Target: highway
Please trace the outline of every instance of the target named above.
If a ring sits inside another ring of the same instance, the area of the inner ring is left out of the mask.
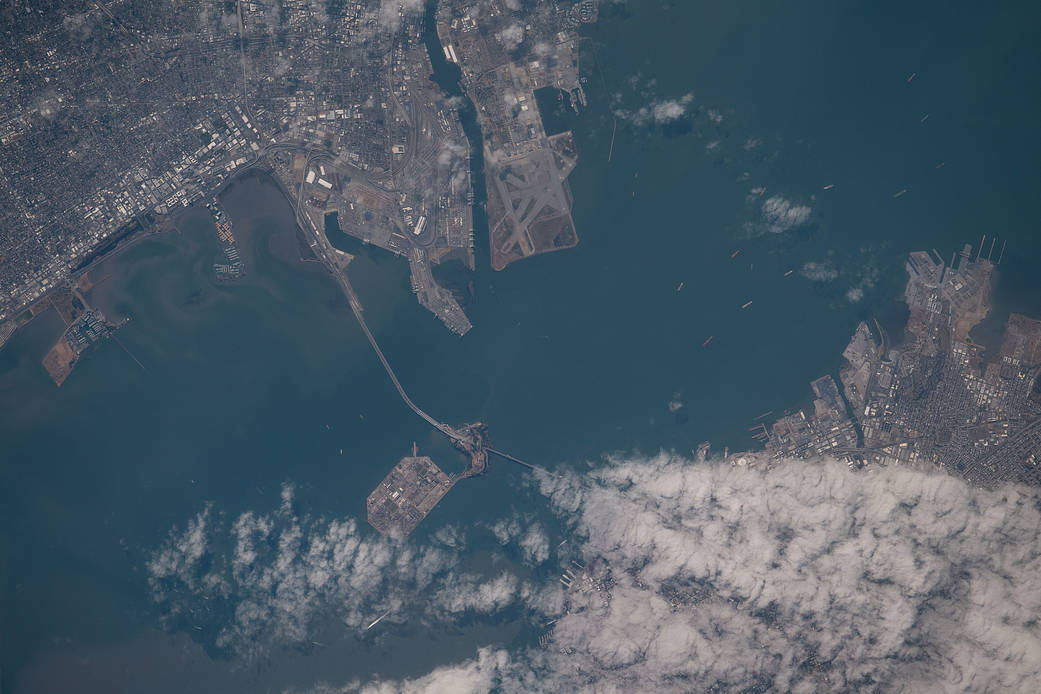
[[[352,312],[384,369],[401,398],[410,409],[430,425],[473,455],[474,453],[470,445],[471,438],[465,427],[462,433],[437,420],[423,410],[410,398],[366,323],[363,313],[364,309],[350,282],[345,269],[340,269],[330,257],[330,249],[326,239],[299,204],[303,190],[302,181],[297,188],[295,200],[288,196],[295,213],[298,225],[306,233],[309,226],[314,240],[312,247],[316,255],[339,284],[347,297]],[[508,454],[485,446],[484,451],[533,470],[542,469]],[[310,166],[316,155],[308,151],[305,170]]]
[[[506,453],[490,448],[486,448],[485,450],[502,458],[528,468],[534,471],[542,470],[541,468],[526,462]]]
[[[450,427],[438,421],[423,410],[410,398],[392,368],[367,325],[364,318],[362,305],[350,282],[345,270],[340,270],[330,259],[326,241],[306,214],[301,214],[299,202],[292,201],[298,224],[306,231],[306,226],[311,225],[315,241],[312,247],[329,272],[339,284],[347,297],[351,309],[358,323],[387,374],[402,399],[409,408],[426,422],[452,440],[463,441],[462,437]],[[314,154],[308,153],[306,167],[310,167]],[[297,201],[302,197],[302,181],[297,190]]]
[[[409,408],[429,424],[451,439],[462,442],[463,438],[450,427],[436,420],[413,402],[406,392],[364,320],[361,304],[354,291],[345,272],[335,271],[335,275],[346,293],[353,313],[382,365],[402,399]]]

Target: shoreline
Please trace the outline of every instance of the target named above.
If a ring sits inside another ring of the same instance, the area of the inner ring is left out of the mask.
[[[171,213],[151,220],[145,227],[138,221],[131,223],[129,231],[118,230],[97,249],[86,254],[64,281],[48,290],[33,300],[12,310],[12,316],[0,323],[0,351],[23,328],[49,309],[32,313],[25,321],[18,320],[32,307],[49,301],[55,293],[64,289],[77,287],[81,278],[95,270],[105,262],[116,258],[142,242],[176,231],[181,220],[198,205],[198,201]],[[215,198],[223,194],[227,188],[247,175],[261,173],[278,180],[270,169],[255,169],[259,159],[244,166],[220,184],[211,196]],[[12,325],[10,332],[6,332],[1,326]],[[285,195],[280,185],[279,190]]]

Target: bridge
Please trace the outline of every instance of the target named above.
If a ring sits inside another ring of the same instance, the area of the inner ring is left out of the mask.
[[[368,327],[363,315],[363,308],[348,279],[345,272],[334,272],[348,297],[349,304],[362,330],[398,393],[407,406],[422,419],[449,438],[455,441],[462,441],[463,437],[450,427],[438,421],[419,407],[408,395]]]
[[[544,469],[526,462],[506,453],[490,448],[485,448],[486,452],[493,454],[502,458],[528,468],[534,471],[539,471],[546,472]]]
[[[329,256],[328,242],[302,209],[300,203],[303,181],[297,185],[295,198],[288,196],[295,213],[297,225],[307,234],[306,222],[310,222],[315,240],[314,251],[323,264],[340,285],[347,298],[351,310],[368,341],[402,400],[417,415],[448,438],[459,448],[471,455],[471,469],[478,475],[484,468],[483,461],[488,453],[535,471],[543,469],[513,456],[486,446],[483,433],[477,433],[477,429],[483,431],[483,425],[468,425],[458,430],[437,420],[422,409],[409,397],[364,319],[363,307],[349,280],[346,270],[339,269]],[[306,158],[305,169],[310,167],[312,160],[319,155],[309,150]]]
[[[454,442],[474,459],[482,453],[489,453],[537,472],[541,468],[506,453],[487,447],[474,438],[470,427],[464,427],[463,431],[458,431],[448,425],[438,421],[422,409],[410,398],[368,327],[363,315],[363,308],[345,272],[337,271],[333,273],[338,279],[348,298],[349,304],[362,330],[402,400],[414,413]],[[475,450],[474,445],[480,445],[480,450]],[[478,468],[483,472],[483,464]]]

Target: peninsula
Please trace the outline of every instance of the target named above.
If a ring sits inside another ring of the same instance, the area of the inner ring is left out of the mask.
[[[946,264],[936,251],[911,253],[906,264],[908,279],[903,296],[909,312],[904,334],[892,341],[878,322],[860,324],[843,354],[846,364],[840,371],[841,393],[832,375],[823,376],[812,383],[816,397],[812,414],[800,411],[781,417],[771,427],[756,425],[772,458],[810,457],[826,454],[840,456],[854,465],[873,464],[938,465],[988,488],[1006,482],[1041,484],[1041,321],[1016,314],[1009,315],[1000,344],[988,346],[974,341],[972,331],[990,312],[990,292],[995,263],[984,252],[985,238],[975,250],[968,244]]]

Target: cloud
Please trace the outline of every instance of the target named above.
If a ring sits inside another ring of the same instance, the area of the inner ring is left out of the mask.
[[[877,283],[880,273],[877,261],[874,256],[874,248],[864,247],[859,250],[852,269],[846,274],[852,276],[852,285],[846,294],[846,299],[851,303],[856,303],[862,300],[866,292],[874,288]]]
[[[468,154],[467,148],[463,145],[457,142],[445,139],[442,143],[438,156],[438,163],[442,166],[448,166],[461,160],[465,159]]]
[[[689,107],[693,100],[693,93],[688,93],[677,99],[654,100],[649,105],[642,107],[634,112],[623,109],[616,109],[615,116],[630,121],[636,125],[640,126],[648,124],[666,124],[679,120],[687,115]]]
[[[520,584],[516,576],[505,572],[490,580],[470,574],[454,575],[444,582],[443,586],[433,597],[433,605],[450,614],[471,613],[489,614],[497,612],[514,603],[522,592]],[[528,594],[529,590],[526,586],[523,590],[524,595]]]
[[[779,195],[773,195],[763,202],[761,210],[761,221],[758,228],[771,233],[782,233],[801,226],[807,222],[812,211],[809,206],[796,204]]]
[[[518,537],[522,533],[521,522],[519,515],[515,514],[513,516],[501,519],[497,521],[489,528],[501,545],[507,545]]]
[[[496,38],[501,42],[506,49],[510,51],[514,50],[520,46],[524,39],[524,28],[520,23],[514,22],[501,31],[496,34]]]
[[[212,507],[208,506],[188,523],[186,530],[182,533],[178,533],[176,527],[171,533],[167,543],[153,555],[147,566],[151,580],[156,583],[171,579],[179,579],[189,588],[195,587],[199,582],[199,565],[207,549],[207,527]]]
[[[147,563],[150,588],[169,626],[200,626],[212,636],[214,645],[249,661],[277,647],[306,642],[316,622],[335,617],[354,630],[363,627],[382,612],[407,610],[425,590],[438,590],[446,602],[458,580],[450,574],[458,559],[462,538],[451,532],[443,536],[457,547],[425,547],[389,540],[359,526],[354,519],[332,520],[299,518],[294,510],[294,492],[291,486],[284,486],[278,511],[268,513],[245,512],[229,523],[215,522],[208,506],[181,531],[175,528]]]
[[[523,537],[521,537],[518,543],[521,549],[525,561],[530,564],[537,565],[544,563],[549,557],[549,539],[539,523],[533,523],[527,530]]]
[[[769,466],[763,456],[744,455],[745,466],[694,463],[667,453],[650,458],[618,459],[586,476],[573,473],[542,477],[541,486],[556,513],[568,520],[588,564],[583,579],[567,591],[545,647],[511,652],[483,649],[470,661],[438,668],[422,679],[360,686],[345,691],[411,692],[459,682],[458,691],[638,691],[750,691],[1033,692],[1041,676],[1041,499],[1037,490],[1008,487],[993,492],[974,489],[955,477],[892,467],[855,472],[839,461],[791,461]]]
[[[809,261],[804,264],[800,270],[800,275],[814,282],[829,282],[837,279],[839,273],[829,261],[821,262]]]
[[[647,690],[671,691],[670,677],[689,678],[708,686],[721,681],[739,688],[767,681],[774,690],[855,689],[876,681],[918,692],[925,681],[954,684],[971,675],[977,679],[974,689],[1021,687],[1041,675],[1041,629],[1035,619],[1041,612],[1041,554],[1037,548],[1041,527],[1037,493],[1025,490],[979,491],[952,477],[890,468],[859,474],[836,462],[790,462],[769,469],[694,465],[663,454],[655,459],[624,461],[594,474],[593,482],[546,480],[543,487],[556,507],[567,513],[579,496],[575,531],[586,538],[584,554],[603,558],[615,582],[609,605],[564,616],[553,633],[565,648],[585,646],[587,667],[621,667]]]
[[[843,282],[829,288],[829,293],[835,299],[842,299],[836,305],[861,302],[866,294],[876,286],[880,272],[874,249],[869,247],[863,247],[850,257],[842,258],[829,251],[827,258],[821,261],[806,261],[799,270],[799,274],[812,282],[823,283],[830,283],[842,277]]]
[[[474,659],[458,664],[441,666],[423,677],[398,681],[375,681],[363,684],[356,681],[342,686],[320,683],[307,690],[288,690],[285,694],[362,694],[441,694],[449,692],[453,694],[486,694],[497,689],[505,682],[509,684],[516,680],[513,671],[515,667],[508,652],[502,649],[480,648]],[[529,691],[543,691],[535,681],[531,681]]]
[[[522,518],[519,514],[515,514],[510,517],[501,519],[489,527],[499,544],[504,545],[516,544],[525,562],[536,566],[548,560],[550,553],[549,540],[541,524],[530,516]]]
[[[317,628],[333,619],[356,631],[389,609],[388,624],[419,615],[417,622],[439,629],[446,623],[523,611],[544,647],[481,648],[469,661],[439,667],[417,679],[317,685],[315,692],[552,691],[887,691],[1035,691],[1041,670],[1041,490],[1009,486],[993,491],[974,489],[956,477],[893,466],[856,471],[836,460],[770,462],[762,453],[730,456],[738,464],[698,463],[665,452],[654,457],[615,457],[586,473],[566,470],[538,475],[536,484],[568,535],[566,591],[553,570],[533,585],[528,571],[506,561],[490,574],[459,571],[466,541],[453,525],[435,532],[431,546],[387,540],[349,520],[299,517],[292,487],[284,486],[277,510],[227,519],[207,506],[157,548],[147,565],[151,587],[170,624],[201,624],[214,644],[250,662],[275,646],[307,642]],[[516,514],[486,526],[501,544],[515,544],[532,564],[548,561],[550,541],[539,519]]]
[[[381,0],[379,11],[379,23],[382,30],[391,33],[396,32],[400,27],[402,17],[420,14],[424,8],[424,0]]]

